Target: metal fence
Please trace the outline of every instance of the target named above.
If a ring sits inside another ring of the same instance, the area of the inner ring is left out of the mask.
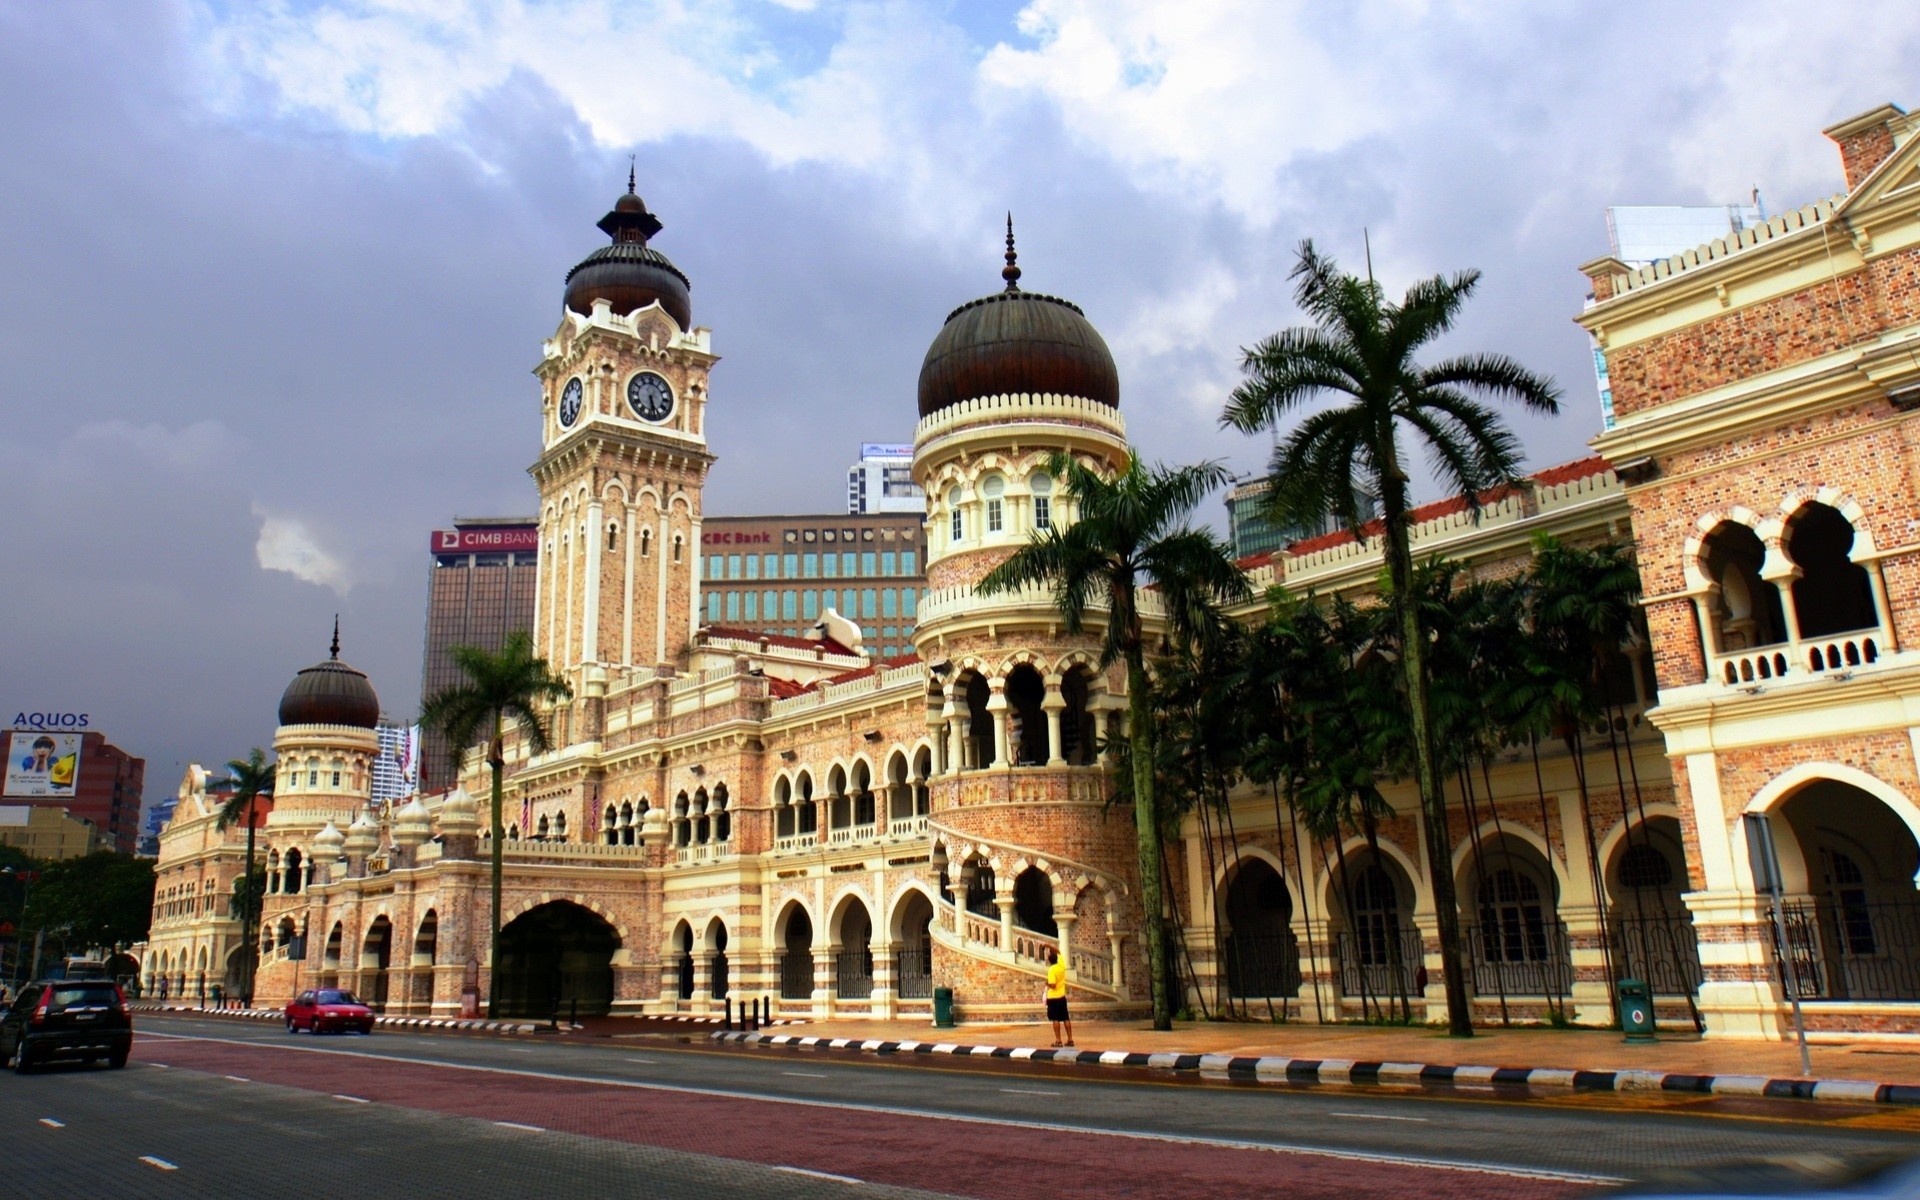
[[[1424,962],[1424,945],[1418,929],[1403,928],[1390,931],[1383,929],[1339,932],[1335,937],[1335,951],[1339,974],[1341,996],[1349,998],[1419,997],[1418,974]]]
[[[1478,997],[1544,996],[1565,997],[1571,994],[1572,972],[1566,927],[1558,922],[1514,920],[1490,926],[1462,925],[1472,971],[1473,990]]]
[[[1291,997],[1297,995],[1301,980],[1297,942],[1292,933],[1260,934],[1237,933],[1229,933],[1222,941],[1221,950],[1225,963],[1229,994],[1237,998],[1262,997]]]
[[[835,976],[836,998],[845,1000],[870,999],[873,987],[873,956],[868,948],[840,952],[835,955]]]
[[[1696,936],[1690,915],[1686,912],[1645,914],[1616,911],[1609,921],[1613,963],[1616,975],[1645,981],[1656,996],[1694,996],[1703,980]]]
[[[1920,1001],[1920,901],[1867,901],[1844,892],[1837,897],[1783,906],[1795,977],[1802,999],[1881,1001]],[[1776,956],[1780,950],[1777,931],[1774,936]]]
[[[796,951],[790,950],[780,956],[780,995],[782,999],[810,999],[813,991],[813,957],[810,951]]]
[[[930,940],[924,940],[916,944],[909,944],[897,953],[898,994],[901,999],[926,999],[932,997],[932,945]]]

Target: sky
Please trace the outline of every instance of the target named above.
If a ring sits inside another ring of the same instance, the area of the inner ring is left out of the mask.
[[[636,166],[640,191],[666,228],[652,243],[691,277],[695,321],[714,330],[709,514],[834,512],[859,442],[911,440],[919,361],[951,308],[999,288],[1004,219],[1014,213],[1024,286],[1079,302],[1115,352],[1130,435],[1146,458],[1260,469],[1266,443],[1217,426],[1245,346],[1300,321],[1286,277],[1302,239],[1376,276],[1395,294],[1418,278],[1474,267],[1483,277],[1445,350],[1500,350],[1559,380],[1563,414],[1513,420],[1534,469],[1582,456],[1599,423],[1577,265],[1607,252],[1607,204],[1745,202],[1756,187],[1772,213],[1839,190],[1838,157],[1819,129],[1884,102],[1912,104],[1920,9],[1907,0],[1849,0],[1845,21],[1781,0],[1726,6],[1653,0],[1365,0],[1337,5],[1294,0],[714,0],[0,0],[0,671],[0,712],[75,711],[147,764],[149,799],[171,794],[189,762],[219,763],[271,742],[277,698],[295,671],[323,657],[338,612],[345,660],[367,671],[391,715],[418,705],[429,532],[458,515],[532,513],[540,341],[557,327],[565,271],[605,240],[594,228]]]

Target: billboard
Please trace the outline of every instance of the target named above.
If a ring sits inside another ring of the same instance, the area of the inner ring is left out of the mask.
[[[863,460],[867,459],[912,458],[914,453],[913,443],[862,443],[860,456]]]
[[[537,551],[539,539],[537,526],[493,526],[434,530],[432,536],[432,550],[436,553],[457,553],[499,551]]]
[[[39,798],[72,797],[75,793],[83,737],[79,734],[15,730],[8,733],[9,742],[5,762],[4,785],[0,793],[10,797]]]

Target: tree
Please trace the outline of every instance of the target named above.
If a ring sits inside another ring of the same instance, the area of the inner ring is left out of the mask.
[[[1395,304],[1377,282],[1343,273],[1305,241],[1293,272],[1296,301],[1315,324],[1273,334],[1243,354],[1246,378],[1230,397],[1222,422],[1246,432],[1270,429],[1323,395],[1346,401],[1308,414],[1274,451],[1271,467],[1271,515],[1288,524],[1334,515],[1358,531],[1356,485],[1365,484],[1378,496],[1390,593],[1401,628],[1402,663],[1412,735],[1414,766],[1427,838],[1428,866],[1435,894],[1450,1033],[1471,1037],[1472,1023],[1462,966],[1458,913],[1450,870],[1446,811],[1430,704],[1426,630],[1412,590],[1410,481],[1400,451],[1400,427],[1409,427],[1424,446],[1441,481],[1475,513],[1485,493],[1518,481],[1518,441],[1480,396],[1513,400],[1538,413],[1558,412],[1558,393],[1552,382],[1501,354],[1468,354],[1421,367],[1414,359],[1421,347],[1450,330],[1480,278],[1476,270],[1418,281]]]
[[[66,953],[100,948],[110,956],[113,952],[145,939],[150,926],[156,878],[153,863],[106,850],[88,855],[46,864],[32,888],[23,927],[29,922],[59,939]]]
[[[570,699],[573,691],[564,680],[553,674],[546,660],[534,655],[529,634],[519,631],[509,635],[497,654],[472,646],[454,646],[449,654],[465,678],[424,701],[420,723],[442,731],[451,750],[451,765],[456,778],[467,749],[483,744],[491,776],[491,869],[489,1018],[498,1017],[500,921],[504,832],[502,819],[505,722],[514,720],[525,748],[532,754],[546,753],[551,747],[549,730],[541,710],[544,706]]]
[[[260,912],[259,889],[255,868],[256,830],[262,818],[257,809],[257,800],[274,792],[276,766],[266,762],[264,750],[255,746],[244,760],[230,760],[225,764],[231,788],[216,818],[215,829],[223,832],[237,821],[246,823],[245,871],[242,878],[241,915],[243,928],[242,955],[243,964],[242,1001],[251,1007],[257,953],[255,924]]]
[[[1130,763],[1142,900],[1146,926],[1154,1028],[1171,1029],[1171,1009],[1167,992],[1160,832],[1154,797],[1154,752],[1144,626],[1138,604],[1138,590],[1152,584],[1163,602],[1168,632],[1178,638],[1194,638],[1213,620],[1219,604],[1249,596],[1249,583],[1217,536],[1185,525],[1195,506],[1230,477],[1217,462],[1175,468],[1147,467],[1132,453],[1124,470],[1111,480],[1065,452],[1055,452],[1047,467],[1073,501],[1078,519],[1034,532],[1031,541],[986,575],[977,588],[985,595],[1036,586],[1051,587],[1066,630],[1080,633],[1093,606],[1106,607],[1101,665],[1124,661],[1127,674]]]

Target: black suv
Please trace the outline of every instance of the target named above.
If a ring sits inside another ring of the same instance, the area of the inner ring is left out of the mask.
[[[105,1059],[113,1069],[126,1066],[132,1041],[132,1023],[121,988],[110,980],[44,980],[25,985],[0,1017],[0,1065],[11,1060],[17,1073],[26,1074],[38,1066],[55,1060],[82,1061]]]

